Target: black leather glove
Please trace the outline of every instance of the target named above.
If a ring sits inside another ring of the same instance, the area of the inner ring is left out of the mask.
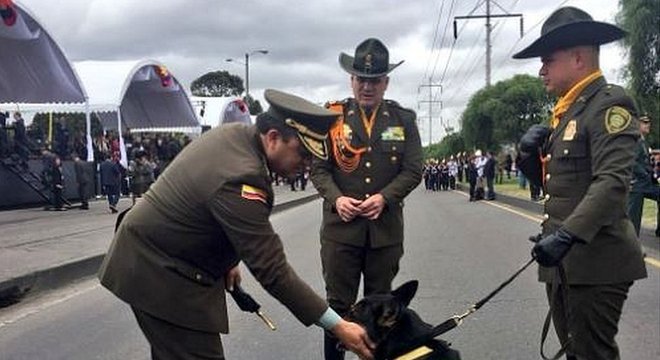
[[[561,228],[554,233],[544,237],[535,244],[532,250],[532,257],[541,265],[547,267],[552,267],[557,266],[566,255],[575,242],[580,240],[564,229]]]
[[[521,151],[529,153],[538,153],[538,149],[544,144],[549,135],[551,131],[549,127],[544,125],[536,124],[530,127],[527,131],[521,138],[519,143]]]

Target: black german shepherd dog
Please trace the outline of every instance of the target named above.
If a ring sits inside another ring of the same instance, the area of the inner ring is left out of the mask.
[[[434,327],[423,321],[416,312],[408,308],[408,307],[418,288],[418,281],[414,280],[402,285],[388,294],[376,294],[365,297],[354,305],[347,315],[348,319],[364,326],[371,340],[377,344],[374,356],[376,360],[389,360],[405,354],[423,345],[430,348],[432,352],[414,359],[437,360],[461,360],[458,352],[450,348],[447,342],[437,339],[425,339]]]

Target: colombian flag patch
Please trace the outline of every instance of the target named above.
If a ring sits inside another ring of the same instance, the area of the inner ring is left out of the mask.
[[[267,195],[265,191],[246,184],[243,184],[241,188],[241,197],[250,200],[254,200],[259,201],[267,205]]]

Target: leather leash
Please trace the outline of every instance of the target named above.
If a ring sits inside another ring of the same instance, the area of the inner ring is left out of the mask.
[[[446,320],[432,329],[431,332],[412,341],[413,346],[410,347],[413,351],[435,338],[461,325],[465,318],[466,318],[478,310],[509,284],[536,260],[532,258],[521,267],[510,277],[489,294],[471,306],[462,314],[457,314]],[[398,359],[407,354],[402,354]]]

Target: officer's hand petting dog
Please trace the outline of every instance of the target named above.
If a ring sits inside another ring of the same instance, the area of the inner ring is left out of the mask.
[[[576,242],[581,242],[581,240],[574,236],[564,229],[561,228],[554,233],[541,238],[537,241],[532,250],[532,257],[541,265],[547,267],[552,267],[557,266]]]
[[[369,360],[373,359],[373,352],[376,346],[368,336],[366,330],[359,324],[341,319],[331,330],[332,332],[348,350],[358,355],[361,360]]]

